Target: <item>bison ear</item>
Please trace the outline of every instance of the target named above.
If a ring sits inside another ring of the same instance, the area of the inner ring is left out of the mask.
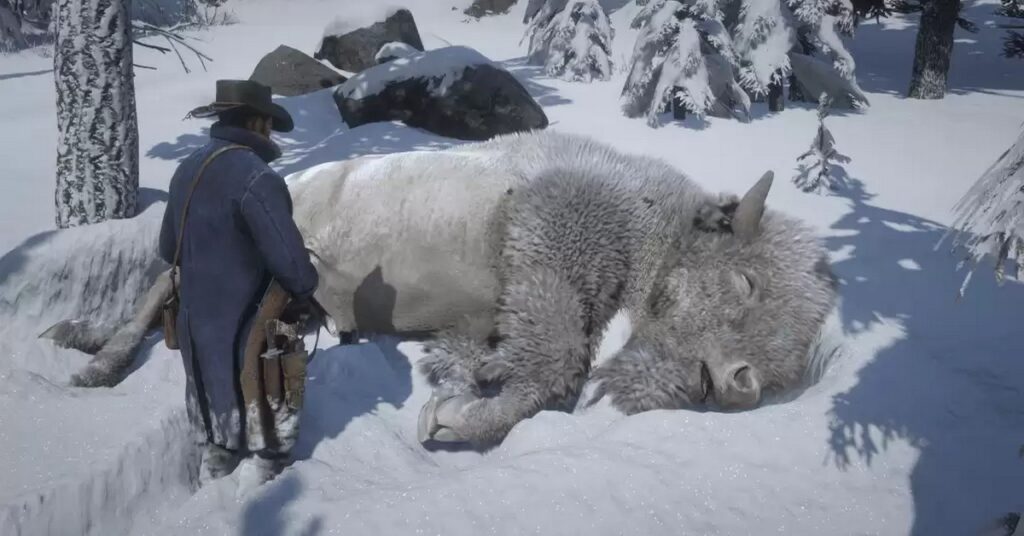
[[[765,202],[773,181],[774,173],[768,170],[761,178],[742,198],[732,219],[732,226],[734,234],[741,239],[748,240],[754,237],[758,232],[765,207]]]

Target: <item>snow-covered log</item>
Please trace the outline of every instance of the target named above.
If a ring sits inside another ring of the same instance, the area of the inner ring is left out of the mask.
[[[969,252],[965,261],[973,265],[964,280],[964,288],[969,281],[974,266],[988,256],[994,260],[997,281],[1004,280],[1006,262],[1011,261],[1015,267],[1014,277],[1019,280],[1024,279],[1024,200],[1024,130],[1014,144],[984,173],[955,206],[956,218],[952,227],[956,236],[953,246],[965,246]]]
[[[57,102],[58,143],[57,148],[56,222],[60,228],[134,216],[136,212],[139,169],[139,154],[134,82],[130,4],[127,0],[59,0],[57,4],[57,28],[54,66]]]
[[[573,0],[567,3],[563,0],[550,0],[532,20],[527,30],[529,41],[529,64],[544,66],[548,75],[570,81],[608,80],[612,74],[611,47],[614,31],[606,13],[597,0]],[[560,11],[554,11],[558,5],[564,5]]]

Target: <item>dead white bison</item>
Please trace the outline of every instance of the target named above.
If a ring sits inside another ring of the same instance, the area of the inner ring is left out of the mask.
[[[296,217],[321,277],[316,297],[330,315],[337,331],[382,332],[434,332],[419,367],[437,389],[420,416],[420,439],[485,444],[500,441],[516,423],[546,408],[572,408],[589,380],[588,390],[626,413],[662,408],[707,407],[722,409],[750,409],[767,396],[798,387],[808,366],[808,351],[835,301],[835,284],[822,246],[806,225],[763,207],[772,180],[769,172],[743,197],[710,195],[683,174],[657,159],[623,154],[586,138],[547,131],[505,136],[440,152],[413,152],[328,163],[288,177]],[[113,335],[78,381],[93,385],[118,382],[131,362],[131,352],[154,317],[168,285],[160,279],[134,317]],[[592,371],[592,361],[604,326],[620,309],[628,312],[634,331],[621,351]],[[95,348],[109,337],[89,332],[87,324],[66,323],[49,332],[69,346],[82,339]]]

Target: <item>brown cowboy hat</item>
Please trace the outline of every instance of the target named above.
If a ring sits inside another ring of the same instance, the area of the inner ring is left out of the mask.
[[[229,110],[247,108],[255,112],[272,118],[272,130],[282,132],[290,132],[294,127],[293,119],[285,109],[272,101],[270,88],[260,83],[248,80],[217,80],[216,85],[216,97],[213,103],[196,108],[185,117],[207,118]]]

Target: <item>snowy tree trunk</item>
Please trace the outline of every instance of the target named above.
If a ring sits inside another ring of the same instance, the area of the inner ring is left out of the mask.
[[[784,110],[783,86],[782,88],[781,78],[780,80],[769,84],[768,89],[768,104],[770,112],[779,112]]]
[[[791,73],[788,80],[789,90],[789,100],[796,102],[807,102],[811,100],[805,95],[803,90],[799,83],[795,74]],[[810,43],[806,35],[798,32],[798,37],[794,49],[806,55],[811,55],[814,51],[813,47]]]
[[[130,0],[58,0],[54,67],[57,101],[58,144],[57,148],[56,223],[62,228],[112,219],[127,218],[136,215],[139,166],[139,152],[134,83]]]
[[[789,100],[796,102],[805,102],[808,100],[804,94],[794,74],[790,74],[789,79]]]
[[[947,80],[953,43],[954,32],[960,8],[960,0],[929,0],[924,6],[921,16],[919,30],[917,37],[911,84],[908,94],[909,98],[926,99],[940,99],[944,97],[947,85]]]
[[[684,89],[676,85],[673,89],[672,108],[673,118],[676,120],[685,120],[686,116],[686,108],[682,98],[678,95]]]

